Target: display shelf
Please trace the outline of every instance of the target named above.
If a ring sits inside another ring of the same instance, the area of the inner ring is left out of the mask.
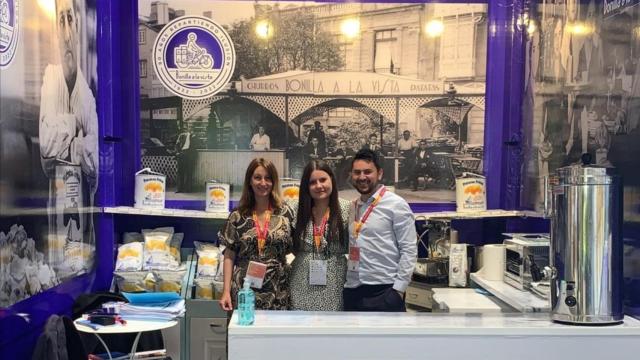
[[[475,219],[495,217],[542,217],[542,214],[532,211],[525,211],[507,210],[493,209],[491,210],[469,212],[462,212],[452,211],[436,212],[416,213],[415,216],[416,220],[446,219]]]
[[[227,212],[208,212],[197,210],[173,209],[168,208],[162,209],[142,209],[125,206],[121,206],[117,207],[104,207],[104,213],[120,214],[154,216],[173,217],[193,218],[216,219],[226,220],[230,214]]]
[[[521,312],[548,312],[550,309],[549,301],[542,299],[527,291],[518,290],[502,281],[487,280],[476,273],[471,273],[471,278],[474,282],[503,301]]]
[[[0,207],[0,213],[4,216],[47,216],[49,211],[47,207],[35,208],[31,208],[23,207],[25,208],[11,207]],[[98,213],[102,212],[102,208],[98,207],[82,207],[78,208],[78,212],[85,214],[92,213]]]

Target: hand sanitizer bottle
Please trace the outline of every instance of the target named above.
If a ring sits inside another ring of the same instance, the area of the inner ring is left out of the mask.
[[[238,325],[251,325],[254,323],[255,315],[255,295],[253,291],[250,287],[250,283],[246,277],[244,280],[243,289],[240,290],[238,294]]]

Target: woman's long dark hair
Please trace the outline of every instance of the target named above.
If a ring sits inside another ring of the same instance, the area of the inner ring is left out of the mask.
[[[333,172],[330,166],[325,162],[321,160],[312,160],[305,166],[301,181],[296,224],[293,235],[294,253],[298,253],[302,248],[306,235],[307,223],[312,220],[312,209],[314,202],[309,190],[310,182],[310,177],[313,171],[318,170],[326,172],[330,177],[332,185],[332,190],[329,200],[330,217],[328,223],[328,236],[327,240],[329,243],[338,242],[346,248],[348,241],[344,229],[338,197],[338,192],[336,180]]]
[[[251,186],[251,180],[256,169],[261,166],[265,168],[272,181],[272,188],[270,196],[270,204],[274,210],[281,208],[282,204],[280,193],[280,185],[277,170],[274,164],[269,160],[262,158],[256,158],[251,161],[246,171],[243,185],[242,194],[237,209],[243,216],[249,215],[254,208],[256,203],[255,199],[255,195]]]

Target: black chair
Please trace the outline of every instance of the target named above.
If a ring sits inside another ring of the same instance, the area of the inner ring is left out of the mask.
[[[42,333],[38,339],[36,346],[32,355],[32,360],[86,360],[88,356],[79,333],[75,327],[72,320],[66,316],[59,316],[55,314],[48,318]]]

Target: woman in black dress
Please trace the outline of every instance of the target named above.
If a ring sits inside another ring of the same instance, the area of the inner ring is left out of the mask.
[[[291,281],[291,305],[293,310],[318,311],[343,311],[342,292],[346,278],[347,260],[345,256],[348,246],[348,228],[349,201],[339,199],[336,179],[330,166],[324,161],[312,160],[305,168],[301,182],[299,204],[297,208],[295,228],[293,236],[295,259],[292,264]]]

